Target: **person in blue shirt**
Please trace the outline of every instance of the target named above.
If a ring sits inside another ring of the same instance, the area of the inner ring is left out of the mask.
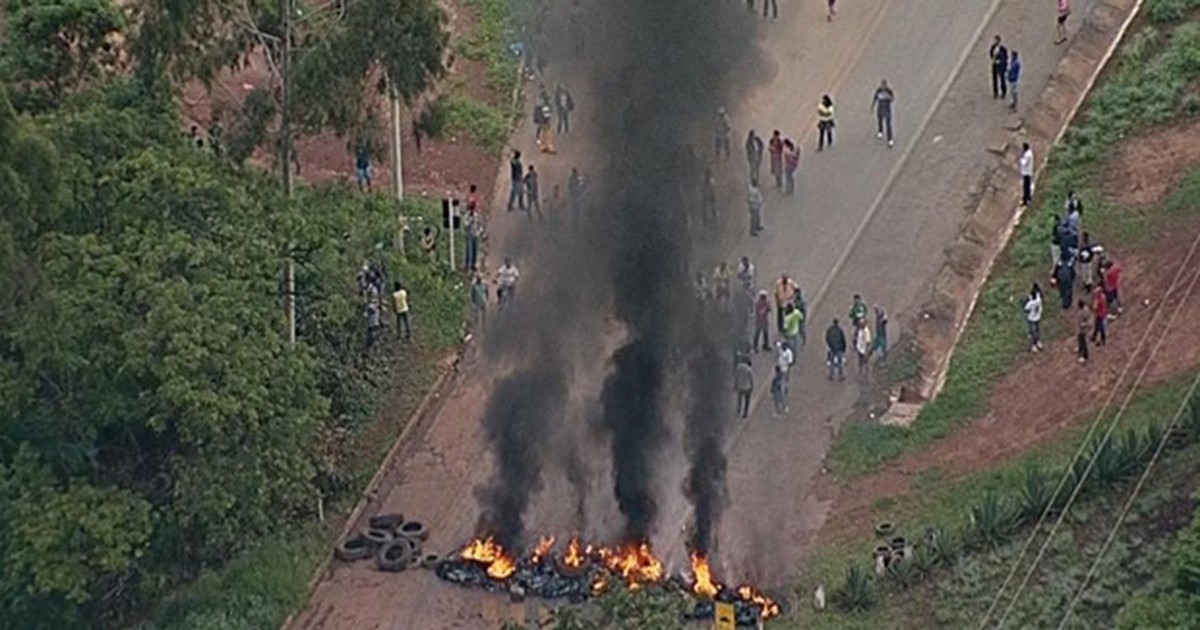
[[[1007,70],[1007,77],[1008,88],[1011,95],[1010,111],[1016,112],[1018,105],[1019,82],[1021,71],[1021,63],[1017,51],[1012,50]]]
[[[369,189],[371,185],[369,156],[365,147],[361,146],[357,148],[355,159],[357,184],[360,189],[365,188]]]

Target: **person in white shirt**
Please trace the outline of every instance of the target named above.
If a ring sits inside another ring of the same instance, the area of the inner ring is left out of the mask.
[[[1022,180],[1022,206],[1029,206],[1032,200],[1033,188],[1033,182],[1034,156],[1029,143],[1023,143],[1022,148],[1022,152],[1018,161],[1018,170]]]
[[[1043,307],[1042,298],[1042,293],[1039,285],[1035,282],[1032,286],[1029,296],[1024,304],[1024,308],[1030,341],[1030,351],[1037,352],[1043,348],[1040,338],[1040,320],[1042,316]]]
[[[777,357],[777,367],[783,372],[785,379],[789,377],[789,372],[794,360],[794,354],[788,343],[780,341],[776,341]]]
[[[511,258],[506,257],[503,266],[497,271],[497,291],[498,305],[501,307],[510,302],[515,294],[515,286],[520,277],[520,272],[512,262]]]

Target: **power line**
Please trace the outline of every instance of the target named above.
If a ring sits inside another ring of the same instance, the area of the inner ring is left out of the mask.
[[[1181,279],[1200,242],[1199,232],[1186,257],[1179,267],[1163,298],[1121,372],[1084,437],[1026,541],[1007,574],[979,625],[980,630],[986,627],[1017,570],[1054,507],[1055,502],[1071,478],[1075,464],[1086,450],[1091,439],[1126,378],[1164,311],[1165,305]],[[1113,421],[1117,421],[1157,352],[1157,347],[1152,351],[1133,388]],[[1073,488],[1071,497],[1051,532],[1050,538],[1061,522],[1082,485],[1082,479]],[[1000,623],[1007,617],[1020,594],[1020,590],[1005,611]],[[1036,565],[1036,561],[1020,585],[1022,591]],[[1039,561],[1049,542],[1049,537],[1037,555]],[[1094,462],[1093,457],[1084,474],[1089,473]]]
[[[1167,427],[1155,451],[1125,504],[1109,534],[1075,595],[1072,599],[1058,627],[1061,630],[1065,627],[1072,614],[1075,607],[1080,601],[1090,582],[1099,568],[1101,561],[1114,540],[1119,529],[1123,523],[1150,474],[1153,467],[1164,450],[1173,430],[1192,400],[1200,382],[1199,372],[1184,397],[1174,417]],[[1200,278],[1200,273],[1195,277]]]
[[[1109,424],[1102,438],[1079,479],[1075,480],[1072,492],[1058,517],[1048,533],[1032,563],[996,626],[1001,627],[1011,613],[1061,525],[1095,465],[1099,454],[1106,445],[1145,376],[1153,363],[1154,359],[1170,331],[1173,323],[1189,297],[1195,284],[1194,280],[1190,284],[1183,298],[1172,313],[1158,341],[1152,349],[1116,414]],[[1155,320],[1165,304],[1200,243],[1200,231],[1187,255],[1161,304]],[[1074,463],[1064,473],[1064,479],[1071,477]],[[1021,557],[1016,558],[1013,571],[1023,558],[1024,548]],[[1037,535],[1038,527],[1031,534],[1031,540]],[[1053,499],[1046,509],[1047,514],[1053,505]],[[1086,447],[1089,439],[1085,439],[1080,447]],[[1146,332],[1154,328],[1152,321]]]

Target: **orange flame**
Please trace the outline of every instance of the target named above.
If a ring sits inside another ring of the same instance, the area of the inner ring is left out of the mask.
[[[570,567],[575,568],[582,566],[585,558],[581,551],[581,544],[578,537],[572,537],[568,544],[566,553],[563,557],[563,563]]]
[[[761,612],[761,616],[764,620],[778,616],[780,612],[779,606],[774,600],[759,592],[749,585],[743,585],[737,589],[737,593],[742,600],[756,604],[760,607]]]
[[[643,542],[639,544],[629,544],[623,547],[613,549],[601,548],[598,553],[600,558],[609,571],[623,578],[631,589],[635,589],[639,584],[657,582],[663,578],[663,564],[653,555],[647,542]]]
[[[690,557],[694,580],[692,588],[696,594],[711,598],[716,595],[719,590],[719,586],[713,582],[709,563],[706,557],[696,552],[691,552]]]
[[[531,555],[531,562],[539,565],[542,560],[550,551],[556,539],[554,536],[544,536],[539,539],[539,541]]]
[[[460,553],[460,557],[487,566],[487,572],[490,577],[501,579],[508,578],[515,570],[515,562],[510,558],[506,556],[503,547],[494,541],[492,537],[484,539],[476,539],[470,542]]]

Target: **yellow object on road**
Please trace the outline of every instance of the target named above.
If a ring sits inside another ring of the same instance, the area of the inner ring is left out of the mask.
[[[714,630],[735,630],[736,625],[735,609],[733,603],[723,602],[715,602],[714,626]]]

